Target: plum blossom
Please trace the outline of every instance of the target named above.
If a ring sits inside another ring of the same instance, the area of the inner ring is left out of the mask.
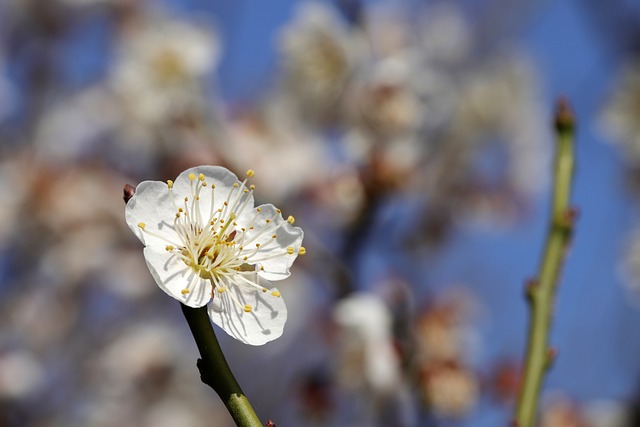
[[[247,180],[255,174],[251,169],[247,173],[247,179],[241,182],[235,175],[223,167],[211,166],[200,166],[186,170],[173,182],[145,181],[139,184],[134,195],[127,204],[125,215],[128,226],[145,245],[144,256],[148,267],[158,286],[169,295],[190,307],[201,307],[209,304],[208,312],[212,321],[237,340],[253,345],[261,345],[278,337],[282,334],[288,311],[277,288],[269,288],[268,280],[281,280],[289,276],[289,270],[296,257],[307,252],[302,245],[303,233],[301,229],[293,226],[294,218],[283,219],[281,211],[270,204],[254,207],[253,185],[247,186]]]
[[[315,2],[301,3],[294,21],[285,27],[281,32],[278,43],[281,53],[285,88],[294,107],[305,116],[312,118],[321,118],[328,114],[334,113],[345,88],[359,52],[360,41],[353,37],[339,17],[335,10],[323,3]]]
[[[600,128],[609,141],[618,145],[624,155],[623,159],[632,168],[636,169],[640,163],[640,127],[638,118],[640,117],[640,59],[636,58],[629,62],[621,71],[607,103],[602,111],[600,121]]]

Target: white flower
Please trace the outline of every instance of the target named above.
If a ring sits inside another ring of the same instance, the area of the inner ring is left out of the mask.
[[[339,333],[340,379],[344,386],[351,389],[364,387],[377,394],[383,395],[397,391],[400,384],[400,369],[398,357],[392,345],[391,314],[387,306],[377,295],[370,293],[355,293],[337,304],[334,311],[334,319],[340,328]]]
[[[235,338],[250,345],[261,345],[279,337],[282,333],[287,316],[286,307],[277,288],[267,289],[268,280],[280,280],[289,276],[289,270],[297,255],[306,253],[301,245],[303,234],[301,228],[293,227],[294,217],[284,220],[279,209],[270,204],[254,207],[253,186],[248,186],[225,168],[213,166],[199,166],[185,171],[173,182],[146,181],[139,184],[134,195],[126,206],[126,221],[132,230],[145,245],[144,254],[149,270],[161,289],[188,307],[201,307],[210,302],[209,313],[211,320]],[[246,177],[251,178],[254,173],[249,169]]]
[[[637,168],[640,164],[640,59],[635,58],[621,70],[609,99],[602,113],[600,127],[607,138],[613,143],[619,145],[623,152],[625,162],[633,168]]]
[[[279,43],[284,69],[285,83],[296,106],[313,116],[332,112],[345,87],[358,47],[333,9],[321,2],[302,3],[294,20],[281,33]]]
[[[121,98],[124,111],[129,115],[129,119],[142,125],[155,126],[164,122],[169,118],[181,115],[201,107],[203,92],[200,84],[203,79],[216,68],[220,51],[219,42],[214,29],[187,21],[157,17],[141,21],[139,25],[130,27],[118,44],[118,49],[109,84],[116,95]]]

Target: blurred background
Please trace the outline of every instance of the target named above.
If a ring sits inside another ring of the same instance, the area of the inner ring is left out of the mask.
[[[307,255],[298,259],[287,282],[280,285],[290,315],[283,338],[259,348],[246,346],[217,331],[224,351],[260,418],[284,426],[507,426],[519,379],[528,316],[522,286],[535,274],[546,231],[553,137],[550,125],[555,99],[561,94],[571,99],[579,124],[574,202],[581,213],[560,286],[551,340],[559,355],[545,383],[539,424],[544,427],[615,427],[640,425],[640,72],[640,3],[634,1],[550,0],[383,1],[345,0],[310,2],[289,0],[217,2],[202,0],[1,0],[0,9],[0,427],[42,427],[106,426],[175,427],[232,426],[232,422],[214,392],[199,382],[196,349],[177,303],[158,289],[145,266],[141,245],[124,223],[123,184],[172,179],[189,166],[218,163],[239,174],[254,168],[257,201],[274,203],[304,229]]]

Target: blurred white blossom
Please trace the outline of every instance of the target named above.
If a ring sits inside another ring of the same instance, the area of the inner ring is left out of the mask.
[[[638,168],[640,164],[640,60],[636,59],[631,61],[621,70],[612,90],[610,97],[602,113],[600,127],[611,142],[619,146],[623,153],[625,162],[632,168]]]
[[[39,362],[30,351],[23,350],[15,350],[17,351],[0,352],[0,396],[4,399],[19,399],[37,391],[44,384],[45,378],[45,371]]]
[[[321,138],[296,122],[281,104],[276,103],[267,109],[239,117],[228,123],[228,138],[220,141],[216,145],[232,165],[239,170],[254,168],[261,172],[255,181],[261,195],[275,202],[283,202],[288,198],[297,196],[306,188],[324,182],[331,168],[331,161]]]
[[[339,328],[338,348],[339,362],[339,372],[337,376],[344,388],[351,389],[369,389],[375,394],[385,395],[397,391],[400,386],[400,370],[398,357],[392,344],[391,327],[391,317],[389,310],[381,299],[373,294],[359,293],[344,299],[337,304],[334,311],[334,319]]]
[[[356,48],[344,24],[333,9],[325,3],[313,2],[301,3],[293,22],[283,29],[279,39],[279,47],[281,51],[284,76],[284,85],[294,105],[293,109],[299,109],[310,116],[323,118],[339,105],[337,103],[344,90],[353,65],[353,53]]]
[[[469,371],[454,365],[443,364],[445,365],[437,365],[428,370],[422,382],[425,398],[430,408],[437,416],[445,418],[460,418],[466,416],[474,408],[478,401],[480,392],[478,380],[474,374]]]
[[[215,33],[212,28],[202,26],[195,23],[174,19],[152,18],[133,22],[122,35],[118,49],[110,83],[116,95],[122,99],[121,105],[132,119],[149,126],[159,125],[188,112],[194,107],[198,108],[203,101],[201,84],[199,80],[214,70],[218,62],[220,47]]]

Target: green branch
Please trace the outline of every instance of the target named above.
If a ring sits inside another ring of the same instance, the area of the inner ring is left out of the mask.
[[[576,213],[569,205],[574,166],[574,119],[567,103],[562,100],[558,102],[555,120],[556,132],[555,169],[550,223],[545,247],[537,278],[527,284],[527,296],[531,308],[524,374],[518,399],[514,424],[518,427],[534,427],[539,397],[544,375],[553,361],[556,352],[548,346],[554,299],[558,279],[575,223]]]
[[[195,340],[202,359],[198,359],[198,368],[200,372],[202,382],[212,387],[222,400],[237,426],[242,427],[263,427],[233,374],[223,354],[211,324],[206,307],[192,308],[181,304],[182,310]]]

